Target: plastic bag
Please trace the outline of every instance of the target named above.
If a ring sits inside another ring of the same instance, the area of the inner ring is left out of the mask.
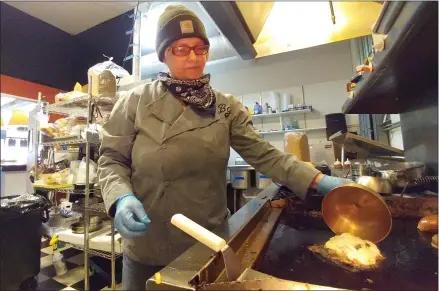
[[[110,57],[108,61],[105,61],[101,63],[99,63],[93,66],[89,69],[89,72],[92,71],[96,74],[100,74],[101,73],[105,70],[109,70],[115,77],[119,77],[130,76],[129,72],[120,66],[112,62],[113,57]]]
[[[0,197],[0,212],[16,211],[17,212],[24,213],[28,212],[32,210],[36,210],[51,207],[51,203],[45,198],[41,196],[37,195],[27,194],[12,196]]]
[[[87,159],[83,158],[80,163],[78,170],[76,182],[76,184],[82,185],[86,183],[86,160]],[[97,169],[98,167],[96,163],[92,160],[90,160],[89,169],[89,183],[91,184],[96,182],[97,178]]]
[[[297,157],[297,159],[301,161],[308,162],[310,161],[310,154],[308,140],[307,135],[303,132],[295,131],[297,132],[289,132],[284,135],[285,141],[285,152],[292,154]]]

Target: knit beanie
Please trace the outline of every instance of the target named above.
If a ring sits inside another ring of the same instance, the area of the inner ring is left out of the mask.
[[[210,44],[203,24],[199,18],[191,11],[181,5],[169,5],[160,16],[157,24],[156,41],[156,50],[159,60],[163,62],[165,51],[174,41],[182,38],[197,37],[203,40],[208,45]]]

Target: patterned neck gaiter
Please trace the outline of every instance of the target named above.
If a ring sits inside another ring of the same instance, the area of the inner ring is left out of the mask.
[[[207,111],[215,113],[215,104],[216,100],[215,95],[210,85],[210,74],[206,74],[199,79],[193,80],[178,80],[171,77],[167,73],[161,72],[158,75],[158,80],[160,80],[165,86],[174,96],[188,104],[193,108],[200,109],[199,111]]]

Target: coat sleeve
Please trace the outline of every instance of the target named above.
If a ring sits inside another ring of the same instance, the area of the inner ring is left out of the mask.
[[[245,107],[236,98],[231,97],[232,114],[231,127],[231,146],[245,161],[251,165],[258,171],[269,176],[275,181],[286,185],[295,193],[304,199],[311,183],[317,175],[319,171],[304,162],[298,161],[294,155],[285,153],[277,149],[261,137],[253,128],[253,124],[249,113]]]
[[[118,198],[125,194],[132,193],[131,178],[131,154],[136,134],[135,125],[134,127],[137,107],[139,99],[139,94],[134,91],[122,92],[112,111],[108,120],[103,127],[102,134],[102,140],[100,148],[100,157],[98,161],[98,177],[106,209],[110,216],[114,216],[114,204]]]

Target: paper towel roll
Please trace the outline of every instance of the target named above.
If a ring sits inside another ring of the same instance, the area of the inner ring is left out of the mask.
[[[272,110],[276,110],[276,112],[279,112],[281,108],[280,99],[279,93],[272,91],[274,92],[270,92],[270,98],[272,99],[271,104],[273,104]]]
[[[282,96],[281,109],[280,107],[281,111],[288,110],[288,105],[291,104],[291,95],[287,93],[283,93]]]

